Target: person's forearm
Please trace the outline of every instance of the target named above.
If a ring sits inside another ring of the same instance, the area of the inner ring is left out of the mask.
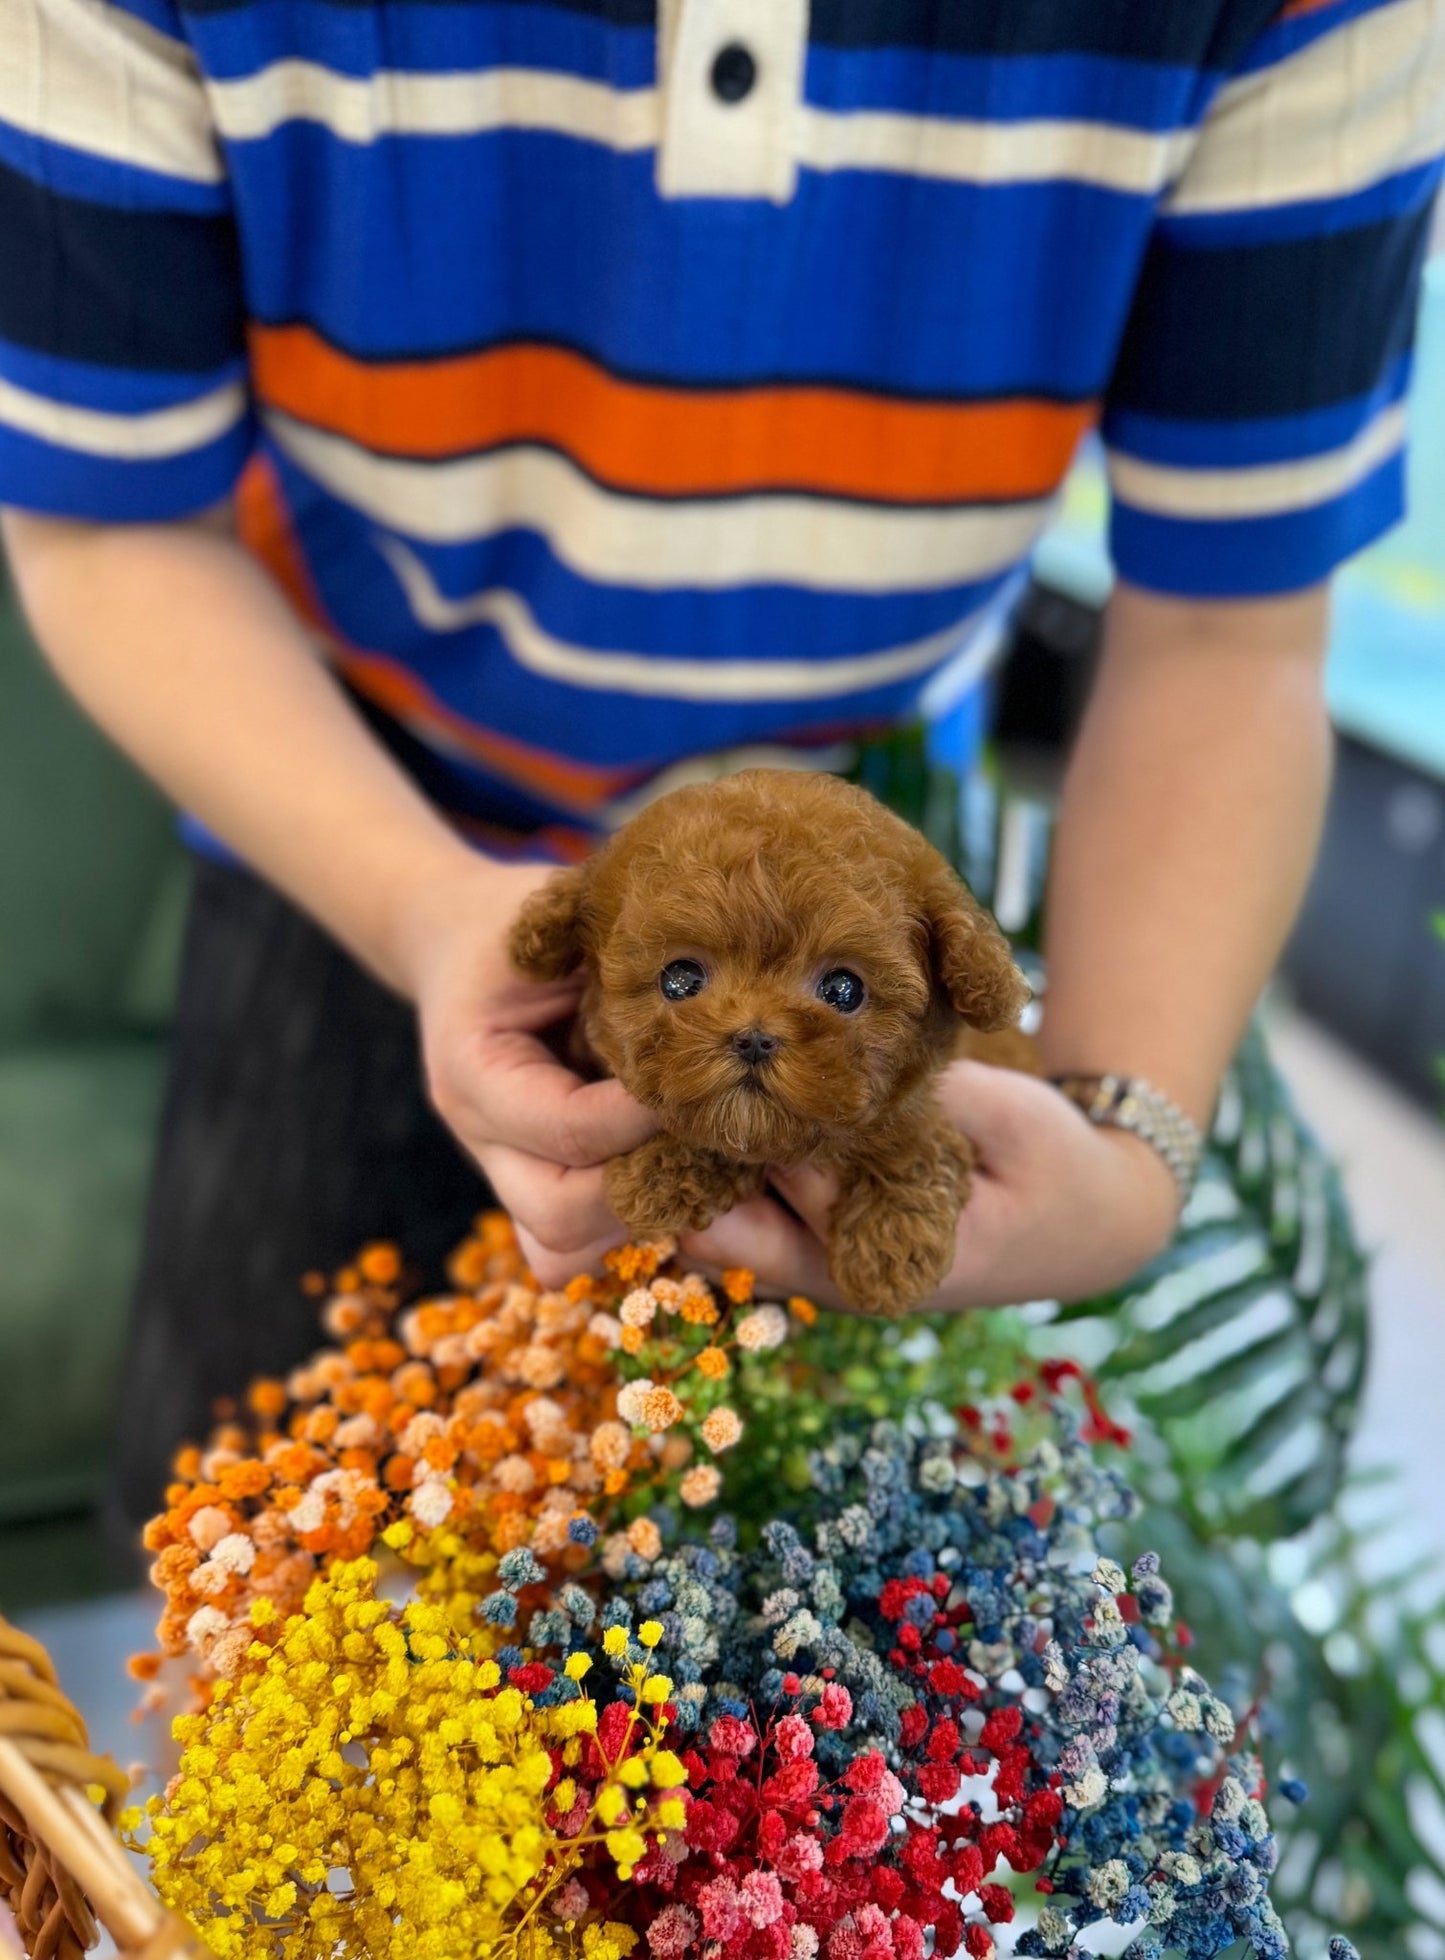
[[[1050,972],[1041,1045],[1050,1072],[1122,1072],[1145,1076],[1201,1122],[1207,1120],[1225,1067],[1295,918],[1315,855],[1328,785],[1331,741],[1321,682],[1328,602],[1321,588],[1280,600],[1206,606],[1161,599],[1124,586],[1110,602],[1101,670],[1065,783],[1047,912],[1046,953]]]
[[[102,527],[6,514],[4,535],[20,591],[37,636],[63,681],[97,722],[177,803],[190,810],[250,864],[307,909],[389,984],[407,988],[404,913],[455,877],[471,855],[375,741],[321,661],[279,592],[215,520],[183,525]]]

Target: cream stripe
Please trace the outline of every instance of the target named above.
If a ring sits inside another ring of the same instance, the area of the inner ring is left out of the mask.
[[[1343,196],[1432,158],[1445,148],[1445,0],[1392,0],[1269,68],[1223,88],[1193,158],[1166,206],[1180,215],[1246,209]]]
[[[1405,408],[1400,403],[1385,410],[1347,445],[1303,461],[1228,469],[1191,470],[1145,462],[1113,449],[1108,455],[1111,486],[1121,499],[1139,509],[1173,517],[1202,519],[1268,516],[1307,508],[1344,494],[1401,447],[1406,433]]]
[[[346,77],[313,63],[286,59],[240,80],[211,83],[210,95],[215,122],[223,135],[237,141],[264,138],[291,119],[320,123],[344,141],[361,144],[391,135],[458,136],[508,128],[545,130],[582,137],[625,152],[653,147],[659,139],[661,110],[657,89],[614,90],[601,83],[561,73],[515,68],[439,73],[383,71],[366,78]]]
[[[394,569],[417,621],[430,632],[445,633],[484,623],[497,629],[518,665],[549,680],[596,691],[701,702],[813,700],[845,695],[931,671],[958,648],[969,628],[967,620],[909,645],[868,654],[810,661],[780,658],[713,661],[584,648],[555,639],[540,626],[519,594],[499,587],[453,601],[441,593],[424,564],[399,540],[381,536],[377,545]]]
[[[651,501],[602,490],[564,458],[540,448],[525,447],[447,462],[416,463],[378,456],[338,437],[273,414],[267,423],[286,452],[322,485],[388,529],[434,543],[468,542],[516,526],[541,532],[560,559],[585,578],[652,589],[692,586],[715,591],[746,583],[775,581],[810,588],[863,592],[925,588],[990,575],[1011,565],[1030,548],[1053,509],[1053,498],[1012,505],[903,510],[787,495],[761,495],[724,500]]]
[[[801,161],[817,170],[873,169],[969,183],[1030,182],[1069,179],[1123,192],[1156,193],[1182,163],[1194,139],[1193,131],[1159,133],[1134,130],[1102,122],[1043,119],[1012,122],[924,117],[869,111],[834,114],[805,105],[801,110]]]
[[[0,0],[0,118],[16,128],[99,157],[198,182],[218,182],[224,174],[190,48],[114,8],[88,0]]]
[[[0,421],[24,434],[89,455],[124,461],[160,460],[200,447],[216,438],[241,419],[246,407],[245,389],[238,383],[228,384],[195,399],[168,408],[136,414],[118,414],[57,402],[0,379]]]
[[[242,80],[211,84],[210,95],[217,126],[229,140],[260,140],[293,118],[317,122],[347,142],[365,143],[390,135],[458,136],[512,128],[546,130],[591,140],[623,152],[651,148],[661,141],[663,106],[656,88],[617,91],[597,82],[541,70],[495,69],[453,74],[386,71],[369,78],[347,78],[316,64],[285,60]],[[796,112],[800,162],[821,171],[882,170],[964,182],[1042,181],[1069,178],[1127,192],[1154,193],[1179,166],[1194,139],[1191,131],[1155,135],[1099,122],[1042,120],[1010,123],[859,112],[837,114],[805,106]]]

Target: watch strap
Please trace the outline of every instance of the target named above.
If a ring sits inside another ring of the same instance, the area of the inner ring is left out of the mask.
[[[1055,1087],[1079,1108],[1092,1124],[1126,1130],[1154,1148],[1173,1176],[1183,1204],[1192,1189],[1204,1151],[1205,1134],[1181,1108],[1142,1077],[1108,1074],[1067,1074],[1049,1078]]]

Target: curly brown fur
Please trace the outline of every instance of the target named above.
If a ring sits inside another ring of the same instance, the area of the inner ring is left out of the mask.
[[[662,1119],[662,1135],[608,1168],[608,1193],[620,1218],[637,1232],[697,1228],[761,1187],[767,1166],[816,1159],[836,1169],[841,1190],[831,1223],[830,1255],[835,1281],[852,1304],[871,1312],[905,1312],[933,1291],[950,1264],[959,1208],[967,1193],[968,1148],[943,1118],[933,1087],[965,1024],[979,1031],[1013,1028],[1029,993],[1001,933],[930,844],[862,790],[827,775],[755,770],[674,791],[643,811],[586,864],[560,872],[526,902],[512,933],[511,954],[522,972],[543,980],[583,967],[582,1029],[604,1066]],[[863,1005],[847,1015],[816,995],[821,976],[840,967],[862,978]],[[668,1000],[659,985],[662,969],[679,959],[698,962],[707,982],[691,999]],[[774,1038],[773,1052],[751,1063],[738,1054],[733,1038],[750,1029]]]

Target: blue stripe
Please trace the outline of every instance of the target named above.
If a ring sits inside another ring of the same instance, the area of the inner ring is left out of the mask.
[[[117,461],[63,449],[0,425],[0,502],[49,514],[105,522],[150,522],[188,515],[221,501],[231,491],[250,447],[252,431],[244,420],[206,446],[160,461]]]
[[[997,590],[1005,575],[955,583],[933,590],[855,594],[777,585],[745,585],[720,591],[683,588],[639,588],[591,581],[560,562],[544,536],[519,528],[467,543],[440,545],[406,541],[442,593],[454,602],[495,587],[520,593],[542,628],[557,639],[580,647],[704,659],[770,657],[837,658],[913,642],[945,629],[975,611]],[[268,441],[266,446],[320,589],[351,637],[363,644],[394,644],[365,623],[381,617],[400,642],[416,638],[420,631],[391,568],[375,549],[372,521],[333,501]],[[473,627],[438,638],[452,661]]]
[[[1185,597],[1244,598],[1296,590],[1325,580],[1341,561],[1372,542],[1397,521],[1404,512],[1404,459],[1397,454],[1345,495],[1330,502],[1285,515],[1206,521],[1162,517],[1116,501],[1111,520],[1110,551],[1119,576],[1143,587]]]
[[[1158,226],[1159,236],[1178,250],[1201,250],[1259,246],[1329,236],[1418,213],[1428,205],[1441,181],[1443,162],[1437,158],[1393,175],[1350,195],[1213,213],[1164,213]]]
[[[66,197],[123,210],[177,211],[207,215],[224,214],[229,208],[229,195],[224,182],[200,183],[117,161],[45,139],[0,120],[0,163],[31,179],[35,184]]]
[[[177,40],[184,40],[185,34],[178,11],[172,0],[108,0],[119,11],[132,16],[158,32]]]
[[[908,711],[931,676],[926,673],[879,688],[808,702],[687,702],[597,691],[551,681],[517,666],[496,629],[480,627],[466,645],[465,686],[457,685],[463,664],[454,645],[443,664],[434,645],[405,650],[406,664],[428,685],[448,686],[454,709],[476,723],[545,750],[559,751],[575,761],[651,771],[691,756],[748,742],[779,739],[858,720],[891,719]]]
[[[1336,4],[1272,24],[1259,37],[1240,62],[1235,72],[1241,76],[1273,66],[1360,17],[1381,11],[1396,0],[1336,0]]]
[[[562,137],[520,132],[444,142],[344,146],[315,126],[293,125],[234,154],[234,188],[241,225],[259,244],[248,256],[251,311],[268,324],[305,320],[361,358],[449,352],[522,336],[576,343],[583,322],[589,353],[613,368],[684,381],[813,379],[949,396],[1036,391],[1076,398],[1097,392],[1110,371],[1149,217],[1149,201],[1071,184],[1027,184],[988,190],[881,175],[805,175],[791,204],[656,197],[651,155],[621,156]],[[890,268],[883,305],[879,267]]]
[[[969,117],[1005,122],[1035,117],[1098,120],[1137,130],[1167,132],[1196,122],[1217,81],[1189,67],[1074,53],[997,56],[933,53],[915,46],[863,50],[814,44],[809,48],[805,76],[805,97],[820,108],[841,111],[868,109],[937,117]]]
[[[0,340],[0,374],[17,386],[57,402],[119,414],[141,414],[190,401],[228,383],[245,377],[245,363],[238,358],[209,375],[171,374],[150,370],[133,370],[68,359]]]
[[[338,6],[331,0],[252,0],[252,4],[193,18],[192,37],[207,72],[221,80],[246,76],[282,57],[315,62],[352,77],[368,77],[380,70],[440,72],[515,66],[553,70],[624,88],[651,86],[656,80],[656,28],[611,26],[603,18],[547,5],[459,5],[453,0],[386,8]]]
[[[1123,410],[1107,413],[1100,428],[1107,446],[1146,461],[1188,468],[1228,468],[1293,461],[1346,445],[1384,409],[1404,398],[1413,365],[1408,353],[1395,361],[1376,389],[1340,403],[1292,415],[1270,416],[1237,421],[1176,419]]]

